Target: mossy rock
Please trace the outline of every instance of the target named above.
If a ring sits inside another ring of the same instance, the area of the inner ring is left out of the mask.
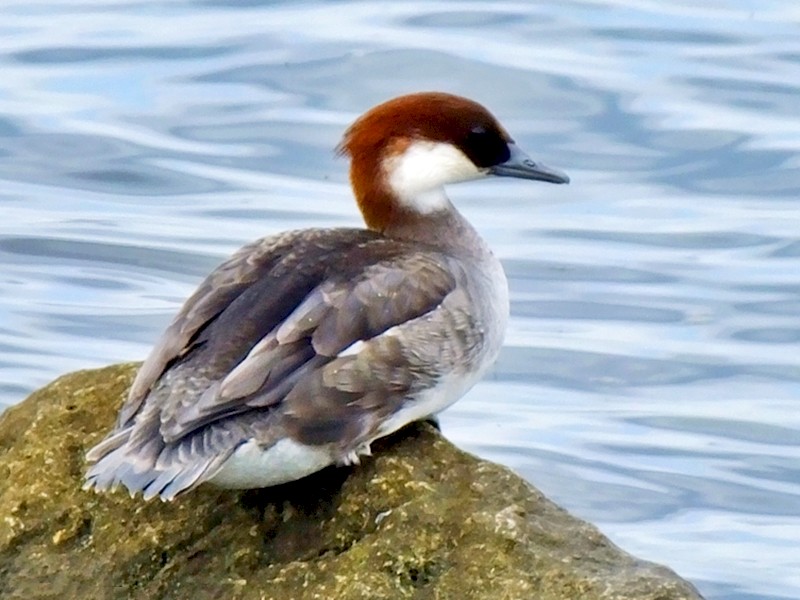
[[[110,428],[137,366],[132,364],[65,375],[0,416],[0,599],[219,599],[405,599],[609,599],[668,600],[701,598],[695,589],[666,568],[635,559],[615,546],[592,526],[569,515],[507,469],[459,451],[428,424],[417,424],[374,446],[375,456],[352,469],[329,469],[299,482],[269,489],[238,492],[203,486],[171,503],[145,502],[121,492],[102,495],[81,491],[85,451]]]

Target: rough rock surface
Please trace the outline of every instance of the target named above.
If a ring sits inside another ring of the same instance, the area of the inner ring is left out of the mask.
[[[612,599],[667,600],[701,598],[693,587],[665,568],[635,559],[617,548],[590,525],[569,515],[508,470],[459,451],[428,425],[414,425],[375,448],[377,454],[354,469],[330,469],[297,483],[265,490],[234,492],[205,486],[169,504],[131,499],[123,491],[103,496],[81,490],[85,451],[110,427],[137,365],[124,365],[65,375],[0,416],[0,599],[112,599],[398,599]]]

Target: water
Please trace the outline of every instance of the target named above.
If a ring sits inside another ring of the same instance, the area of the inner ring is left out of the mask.
[[[466,94],[490,106],[528,152],[571,173],[573,185],[562,188],[508,180],[453,186],[450,194],[505,261],[512,288],[512,320],[505,350],[491,375],[442,418],[447,436],[475,453],[511,466],[575,514],[595,522],[624,549],[675,568],[712,599],[800,598],[800,252],[798,200],[800,184],[800,6],[792,2],[741,0],[697,2],[622,1],[370,3],[366,2],[112,1],[5,1],[0,9],[0,382],[0,402],[9,406],[62,372],[140,358],[205,272],[247,240],[292,227],[357,225],[342,163],[330,152],[345,126],[364,109],[393,95],[425,88]]]

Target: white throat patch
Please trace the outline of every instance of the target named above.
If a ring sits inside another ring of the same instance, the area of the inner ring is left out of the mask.
[[[472,180],[485,176],[461,150],[449,143],[417,140],[411,143],[403,152],[387,158],[383,164],[389,186],[399,200],[407,207],[422,214],[434,212],[449,207],[449,202],[443,190],[443,184]]]

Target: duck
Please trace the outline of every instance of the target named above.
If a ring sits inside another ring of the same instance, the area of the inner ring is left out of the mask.
[[[123,486],[133,496],[170,501],[204,483],[232,489],[264,488],[298,480],[332,465],[354,465],[370,453],[372,443],[414,421],[431,418],[463,396],[490,369],[502,345],[509,313],[509,290],[503,267],[481,236],[449,200],[444,185],[494,176],[566,184],[570,177],[529,157],[485,107],[470,99],[443,92],[419,92],[389,99],[364,113],[345,132],[337,151],[350,159],[349,180],[366,228],[313,228],[282,232],[247,244],[210,273],[180,309],[137,372],[111,432],[88,452],[84,488],[104,492]]]

